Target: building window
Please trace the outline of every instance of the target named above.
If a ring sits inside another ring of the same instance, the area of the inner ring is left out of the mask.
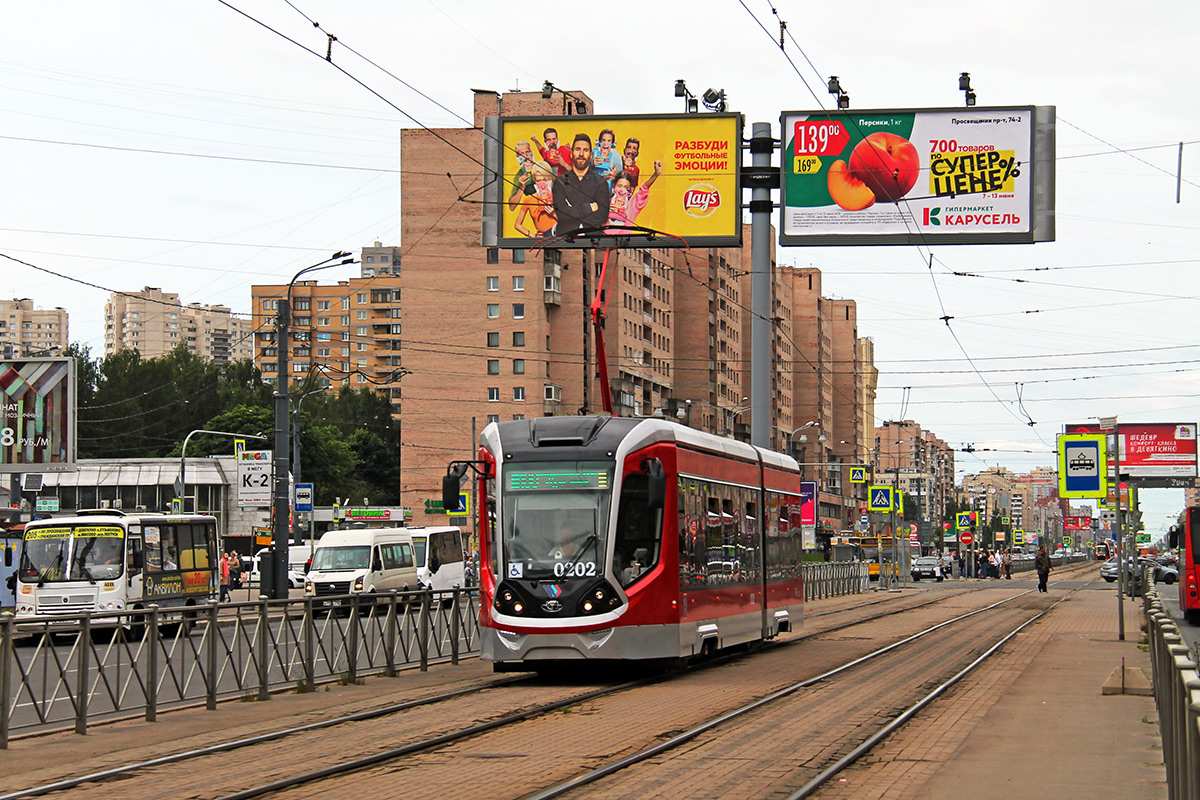
[[[317,355],[320,357],[330,357],[331,353],[329,348],[317,348]]]
[[[317,322],[317,326],[330,326],[330,318],[326,317],[318,317]]]
[[[368,312],[365,310],[358,310],[356,313],[356,318],[359,320],[366,320],[368,317]]]
[[[500,365],[499,359],[489,359],[487,362],[487,374],[492,375],[498,375],[500,371],[499,363]]]
[[[499,276],[487,276],[486,281],[487,291],[494,292],[499,290]]]
[[[525,401],[525,391],[524,387],[513,387],[513,397],[514,401]]]
[[[487,392],[488,402],[498,402],[500,398],[500,391],[499,387],[488,387]]]
[[[306,298],[297,298],[294,302],[294,311],[305,311],[310,310],[310,300]]]
[[[513,303],[513,315],[514,319],[523,319],[525,315],[525,307],[523,303]]]
[[[348,310],[350,306],[350,301],[348,296],[341,298],[341,310]]]
[[[368,293],[357,293],[356,300],[358,304],[366,304],[368,301]]]
[[[499,415],[492,414],[487,416],[487,423],[499,423]]]
[[[356,352],[364,352],[368,349],[368,344],[364,342],[356,343]]]
[[[525,359],[513,359],[513,374],[525,374]]]
[[[487,304],[487,314],[488,318],[499,318],[499,304]]]
[[[360,326],[356,328],[356,335],[361,336],[368,336],[368,328],[365,326]]]
[[[513,291],[517,292],[521,292],[525,290],[525,277],[521,275],[512,276]]]
[[[499,347],[499,343],[500,335],[498,332],[487,332],[487,347]]]
[[[512,342],[514,347],[525,347],[525,333],[522,331],[514,331]]]
[[[525,257],[526,253],[525,250],[520,250],[514,249],[512,252],[512,259],[513,263],[520,264],[525,263]]]
[[[327,332],[323,333],[317,333],[317,341],[331,341],[331,334]]]
[[[488,248],[486,255],[486,263],[491,264],[499,264],[499,248]]]
[[[330,310],[330,301],[326,300],[317,300],[317,310]]]

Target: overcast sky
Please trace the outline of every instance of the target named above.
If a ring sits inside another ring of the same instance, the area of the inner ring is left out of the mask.
[[[6,10],[6,46],[0,55],[1,253],[99,288],[6,261],[0,273],[0,294],[70,311],[71,338],[103,352],[103,306],[110,290],[160,286],[188,302],[221,303],[248,314],[251,283],[278,282],[338,250],[399,243],[399,135],[401,128],[463,126],[471,116],[471,88],[536,90],[544,80],[591,95],[599,113],[673,113],[683,109],[671,89],[679,77],[698,95],[709,86],[727,91],[731,109],[778,128],[780,111],[829,107],[824,81],[837,74],[855,109],[959,106],[958,74],[968,70],[980,104],[1057,106],[1057,242],[1032,245],[934,247],[932,271],[927,248],[789,248],[779,252],[779,262],[821,268],[827,294],[857,300],[860,334],[874,339],[880,376],[878,419],[914,419],[957,448],[960,474],[1000,464],[1019,471],[1051,463],[1055,436],[1066,422],[1118,414],[1123,422],[1194,422],[1200,419],[1200,322],[1196,268],[1200,260],[1200,110],[1193,82],[1200,69],[1200,3],[1169,0],[1144,11],[1113,2],[971,4],[942,2],[814,4],[747,0],[569,6],[489,1],[251,0],[63,2],[17,4]],[[1150,528],[1177,512],[1183,494],[1163,490],[1146,495]],[[1176,204],[1178,143],[1184,141],[1182,201]],[[323,59],[328,41],[324,30],[336,36],[331,58],[348,76]],[[355,267],[321,273],[328,281],[358,273]],[[784,49],[779,48],[779,17],[788,23]],[[264,25],[321,54],[308,54]],[[404,257],[420,257],[419,242]]]

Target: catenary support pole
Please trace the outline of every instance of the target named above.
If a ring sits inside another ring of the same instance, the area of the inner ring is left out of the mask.
[[[751,372],[750,387],[751,445],[769,449],[771,441],[771,282],[771,215],[773,207],[769,185],[755,185],[751,193]],[[774,145],[770,123],[757,122],[752,125],[750,144],[752,166],[756,168],[770,168]]]

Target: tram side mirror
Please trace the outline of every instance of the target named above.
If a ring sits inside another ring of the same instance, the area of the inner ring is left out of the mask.
[[[651,511],[664,509],[667,484],[665,472],[660,461],[654,457],[643,462],[643,469],[648,476],[648,507]]]
[[[456,509],[459,504],[459,493],[462,479],[468,468],[468,464],[459,464],[452,467],[447,475],[443,476],[442,495],[442,501],[443,509],[447,510]]]

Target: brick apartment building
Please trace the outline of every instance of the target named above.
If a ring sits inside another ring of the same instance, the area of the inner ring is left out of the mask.
[[[927,519],[933,528],[937,528],[944,516],[947,504],[956,494],[954,450],[941,439],[912,420],[885,421],[875,429],[876,467],[876,481],[897,486],[919,501],[922,523]],[[1007,487],[1002,489],[1003,501],[996,499],[995,491],[1001,491],[997,483],[992,494],[994,503],[1002,502],[1005,509],[1009,507]]]
[[[572,91],[569,107],[558,94],[544,100],[540,93],[475,92],[475,128],[402,131],[401,242],[404,265],[397,286],[403,290],[403,400],[399,415],[403,428],[402,504],[414,511],[414,524],[444,522],[446,518],[423,514],[427,501],[440,497],[440,481],[450,460],[474,457],[473,440],[488,422],[556,414],[596,413],[602,410],[596,363],[596,341],[587,312],[600,278],[601,251],[571,249],[530,251],[489,250],[480,246],[480,197],[484,118],[494,115],[562,115],[565,108],[591,113],[593,103],[584,93]],[[717,248],[689,251],[653,248],[614,251],[608,265],[605,342],[615,413],[634,416],[661,415],[710,432],[748,438],[749,294],[749,248]],[[863,400],[874,397],[874,367],[860,364],[864,351],[857,338],[853,302],[820,298],[820,272],[812,269],[816,287],[801,310],[795,309],[796,270],[773,267],[774,299],[772,345],[772,447],[789,452],[792,430],[818,413],[827,435],[822,451],[807,456],[817,462],[852,459],[862,448]],[[829,528],[844,529],[852,501],[839,495],[845,477],[826,471],[822,476]],[[840,374],[832,368],[835,357],[852,366]]]
[[[251,322],[233,317],[229,308],[223,305],[181,304],[178,293],[166,292],[157,287],[144,287],[140,292],[112,293],[105,307],[105,354],[110,355],[125,349],[135,349],[146,359],[163,356],[182,344],[192,353],[207,361],[219,364],[252,357]]]
[[[346,385],[374,390],[390,398],[394,415],[399,415],[401,399],[400,383],[404,375],[401,360],[402,329],[399,249],[378,243],[362,249],[360,277],[323,285],[317,280],[300,280],[292,285],[288,368],[292,381],[299,381],[312,373],[320,386]],[[275,327],[278,303],[288,288],[285,284],[252,285],[253,322],[255,333],[254,361],[269,382],[277,381],[278,351]]]
[[[0,300],[0,353],[5,357],[19,357],[39,355],[57,355],[68,345],[68,312],[60,307],[49,309],[35,308],[33,300],[26,298],[7,300]]]

